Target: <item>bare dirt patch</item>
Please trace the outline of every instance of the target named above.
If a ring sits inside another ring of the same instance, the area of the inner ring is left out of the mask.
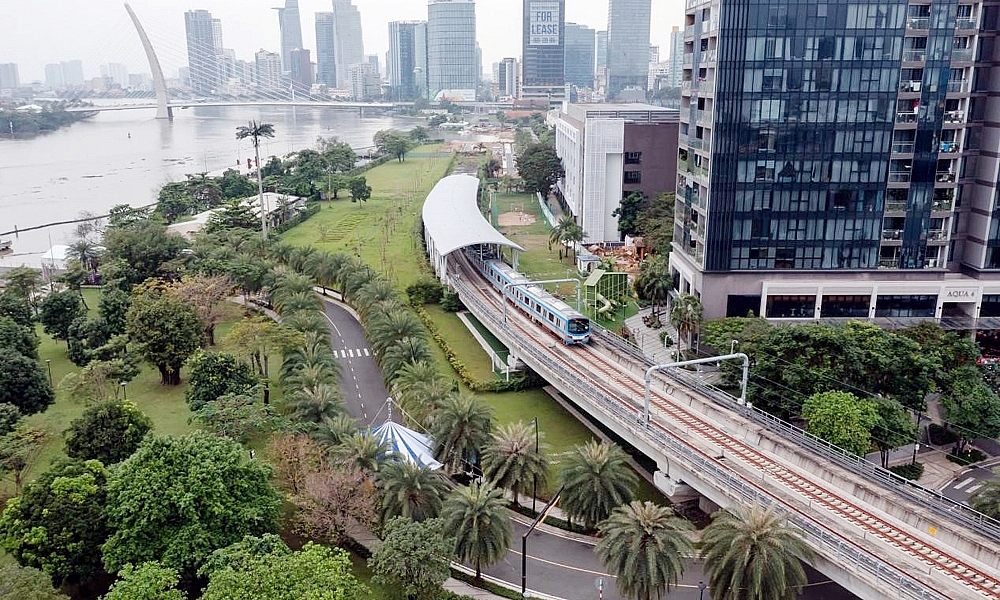
[[[498,224],[502,227],[507,227],[528,226],[534,224],[537,220],[535,215],[528,213],[518,211],[502,213],[498,217]]]

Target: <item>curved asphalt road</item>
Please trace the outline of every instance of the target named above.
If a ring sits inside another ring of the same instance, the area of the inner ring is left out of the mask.
[[[552,596],[574,600],[599,599],[596,579],[604,579],[603,598],[607,600],[623,600],[616,587],[613,578],[607,575],[594,552],[592,543],[567,535],[555,528],[535,529],[528,539],[527,588]],[[386,418],[385,400],[389,395],[370,346],[359,323],[350,310],[324,297],[324,313],[330,325],[331,346],[342,368],[341,389],[348,411],[365,426],[382,424]],[[513,519],[514,543],[505,560],[483,573],[519,586],[521,579],[521,537],[531,522],[520,516]],[[700,596],[697,584],[703,577],[700,560],[690,559],[686,561],[686,571],[679,585],[671,590],[669,598],[679,600],[710,600],[708,589]],[[826,577],[810,569],[810,582],[818,582],[806,588],[800,598],[808,600],[856,600],[853,596],[835,584],[829,583]]]

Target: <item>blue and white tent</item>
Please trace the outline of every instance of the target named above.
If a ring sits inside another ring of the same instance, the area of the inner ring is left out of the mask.
[[[397,456],[431,470],[440,469],[443,465],[434,458],[430,439],[424,435],[391,421],[387,422],[371,431],[380,444],[385,444],[388,448],[388,454]]]

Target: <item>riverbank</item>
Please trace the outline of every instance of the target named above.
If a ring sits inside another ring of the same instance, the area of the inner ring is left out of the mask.
[[[0,110],[0,141],[9,140],[29,140],[58,130],[94,116],[97,112],[68,112],[64,110],[16,110]]]

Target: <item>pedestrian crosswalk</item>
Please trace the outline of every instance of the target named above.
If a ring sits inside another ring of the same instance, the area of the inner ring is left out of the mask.
[[[345,349],[333,350],[334,357],[343,359],[350,358],[359,358],[372,356],[368,348],[364,348],[362,349]]]

